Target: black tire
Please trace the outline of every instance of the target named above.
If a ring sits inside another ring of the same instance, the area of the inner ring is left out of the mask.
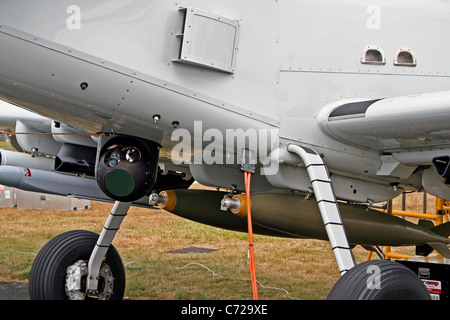
[[[39,252],[32,266],[29,277],[29,294],[31,300],[68,300],[65,290],[66,271],[67,267],[79,260],[88,260],[99,236],[98,234],[89,231],[79,230],[74,230],[63,233],[50,240]],[[122,261],[116,249],[112,245],[108,250],[106,257],[105,263],[109,265],[115,279],[113,290],[114,292],[110,299],[113,300],[119,300],[123,298],[125,287],[125,273]]]
[[[431,297],[420,278],[413,272],[405,266],[398,263],[387,260],[375,260],[361,263],[344,274],[336,283],[328,295],[327,300],[430,300]]]

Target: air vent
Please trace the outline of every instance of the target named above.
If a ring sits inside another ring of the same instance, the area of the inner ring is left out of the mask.
[[[418,64],[417,63],[415,56],[411,49],[405,48],[400,48],[396,53],[394,57],[394,65],[399,66],[405,66],[414,67]]]
[[[432,163],[437,173],[442,177],[446,178],[450,178],[450,157],[448,156],[439,156],[441,157],[436,157],[432,159]]]
[[[175,45],[174,45],[172,61],[185,64],[212,69],[232,74],[235,70],[236,60],[236,54],[238,50],[239,31],[240,25],[238,21],[226,18],[222,16],[198,9],[190,8],[181,8],[179,11],[179,19],[175,33]]]
[[[383,50],[378,46],[368,46],[363,50],[361,58],[361,63],[365,64],[380,65],[384,65],[386,62],[385,56]]]

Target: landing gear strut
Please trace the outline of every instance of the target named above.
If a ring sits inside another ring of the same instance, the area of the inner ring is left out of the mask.
[[[347,239],[344,226],[337,201],[335,196],[327,166],[322,160],[321,156],[315,151],[311,149],[294,145],[289,145],[287,150],[300,156],[305,164],[318,204],[324,225],[341,275],[345,274],[349,270],[354,267],[355,263],[354,257]]]

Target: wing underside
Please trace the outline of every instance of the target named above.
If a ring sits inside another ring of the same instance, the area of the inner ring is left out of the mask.
[[[362,147],[385,152],[398,152],[412,150],[420,148],[441,148],[450,146],[450,90],[441,92],[421,94],[395,98],[353,101],[344,101],[332,106],[321,119],[330,134],[349,143]]]
[[[448,198],[450,194],[449,182],[450,168],[450,90],[383,99],[350,99],[333,103],[323,108],[319,117],[322,127],[328,134],[336,139],[348,144],[376,151],[380,154],[381,165],[377,173],[378,176],[388,176],[406,179],[419,169],[423,169],[422,184],[424,189],[437,197]]]

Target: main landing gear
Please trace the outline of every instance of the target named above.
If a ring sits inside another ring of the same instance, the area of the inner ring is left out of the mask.
[[[344,226],[335,197],[327,167],[317,152],[311,149],[294,145],[289,145],[287,150],[300,156],[306,166],[325,227],[330,242],[341,274],[340,278],[330,292],[327,299],[332,300],[427,300],[431,299],[430,295],[419,277],[406,267],[398,263],[385,260],[371,261],[365,262],[355,266],[355,261],[347,239]]]
[[[367,261],[357,265],[346,273],[338,280],[329,293],[327,300],[430,300],[431,296],[418,276],[408,268],[399,263],[386,260],[375,260],[373,261]]]

